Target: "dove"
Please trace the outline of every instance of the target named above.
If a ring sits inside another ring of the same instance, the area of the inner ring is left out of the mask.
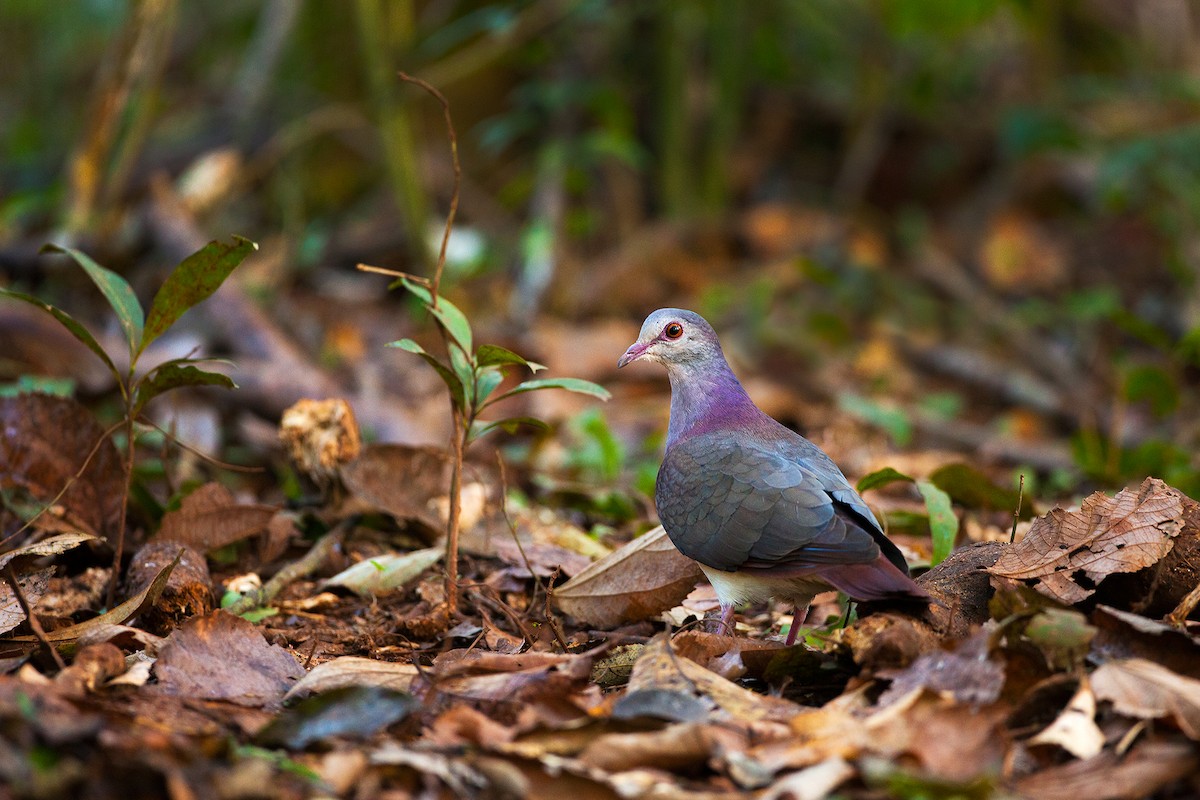
[[[731,631],[735,606],[773,598],[792,601],[796,611],[785,643],[792,645],[813,595],[834,588],[857,600],[911,598],[929,602],[929,595],[911,579],[902,553],[886,536],[866,504],[825,451],[758,409],[730,368],[712,326],[694,311],[664,307],[647,316],[637,339],[618,360],[618,368],[640,360],[657,362],[666,368],[672,392],[665,454],[656,481],[655,503],[661,523],[679,552],[699,563],[720,602],[722,630]]]

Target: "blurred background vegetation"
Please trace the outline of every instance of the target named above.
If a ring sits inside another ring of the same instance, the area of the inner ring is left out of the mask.
[[[661,305],[692,306],[710,317],[771,412],[808,432],[838,417],[861,421],[899,448],[947,450],[1010,479],[1020,471],[1043,496],[1125,484],[1151,473],[1200,498],[1197,366],[1200,362],[1200,112],[1200,9],[1186,0],[694,0],[688,2],[401,0],[179,2],[175,0],[1,1],[0,143],[0,282],[78,308],[87,282],[35,255],[45,241],[73,242],[150,294],[180,253],[180,228],[215,238],[237,233],[258,241],[262,250],[242,270],[242,286],[331,373],[362,388],[385,357],[374,346],[410,324],[378,280],[353,271],[359,261],[425,274],[431,267],[454,179],[441,108],[395,74],[404,70],[442,89],[451,104],[463,172],[458,224],[450,249],[446,290],[487,331],[567,373],[615,383],[614,363],[644,314]],[[616,402],[567,426],[570,455],[557,461],[590,482],[649,481],[658,443],[646,421],[616,419],[651,380],[649,371],[626,377]],[[56,369],[11,349],[21,329],[0,323],[0,381]],[[387,357],[386,371],[406,376],[390,391],[419,394],[419,366]]]

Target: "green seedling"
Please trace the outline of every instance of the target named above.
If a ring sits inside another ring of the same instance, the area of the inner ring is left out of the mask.
[[[119,572],[134,463],[135,424],[150,401],[163,393],[183,387],[208,385],[237,388],[227,375],[202,369],[198,365],[214,363],[216,359],[185,357],[168,360],[138,374],[139,362],[147,347],[171,327],[187,310],[211,296],[231,273],[258,245],[239,236],[230,244],[213,241],[183,260],[172,272],[154,297],[148,312],[144,311],[128,282],[81,251],[56,245],[47,245],[42,251],[66,254],[82,267],[104,296],[116,315],[128,347],[128,368],[123,371],[90,331],[70,314],[31,295],[0,287],[0,295],[28,303],[49,313],[99,358],[113,376],[120,391],[124,417],[115,430],[123,431],[126,444],[125,486],[114,548],[113,573],[109,586],[107,602],[111,606]]]
[[[607,400],[610,396],[607,390],[595,383],[577,378],[547,378],[526,380],[503,392],[497,392],[511,368],[523,368],[535,373],[546,368],[503,347],[487,344],[475,348],[471,326],[465,314],[449,301],[436,295],[433,289],[410,277],[402,277],[391,285],[412,293],[430,313],[438,327],[446,347],[447,355],[444,359],[433,355],[411,339],[403,339],[387,345],[418,355],[435,370],[447,388],[453,421],[451,438],[452,468],[446,551],[446,596],[451,615],[457,611],[457,566],[461,476],[464,451],[472,442],[497,430],[514,431],[522,427],[547,428],[545,421],[529,416],[502,417],[498,419],[482,419],[481,415],[494,404],[523,393],[552,389],[561,389]]]

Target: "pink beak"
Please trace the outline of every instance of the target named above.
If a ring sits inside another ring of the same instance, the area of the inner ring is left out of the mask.
[[[617,363],[618,368],[623,367],[642,357],[649,346],[649,343],[644,343],[636,342],[627,349],[627,350]]]

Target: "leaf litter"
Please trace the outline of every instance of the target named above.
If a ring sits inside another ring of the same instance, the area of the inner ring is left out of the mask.
[[[386,468],[357,473],[358,505],[337,511],[351,526],[281,588],[274,615],[257,624],[222,610],[183,613],[148,630],[154,608],[190,551],[206,569],[221,565],[203,555],[257,536],[276,515],[274,508],[242,505],[217,486],[203,487],[167,517],[154,540],[164,562],[124,604],[86,620],[47,629],[44,637],[71,660],[57,675],[15,609],[2,640],[19,672],[0,679],[0,720],[21,719],[13,693],[19,686],[40,710],[39,736],[90,752],[60,773],[60,786],[78,786],[91,758],[107,753],[128,768],[197,776],[163,767],[148,722],[185,748],[240,741],[209,769],[228,787],[250,774],[272,775],[272,793],[300,798],[320,787],[355,797],[355,786],[434,786],[452,794],[533,796],[570,790],[593,796],[650,797],[669,785],[676,796],[865,797],[889,787],[984,796],[995,791],[1049,799],[1087,790],[1099,797],[1138,797],[1145,787],[1167,786],[1195,768],[1200,706],[1192,633],[1136,612],[1147,593],[1164,591],[1154,572],[1199,535],[1192,501],[1158,481],[1039,518],[1022,543],[961,548],[920,581],[942,602],[917,615],[874,606],[844,628],[833,627],[791,649],[768,637],[663,630],[663,619],[688,619],[684,600],[702,578],[658,528],[611,552],[562,536],[570,524],[515,515],[512,527],[485,511],[468,539],[463,573],[481,579],[463,594],[470,609],[458,624],[419,631],[420,608],[437,601],[441,583],[428,577],[443,550],[416,546],[443,517],[430,496],[396,495],[382,507],[401,531],[418,526],[407,550],[352,521],[386,495]],[[55,533],[0,555],[17,570],[26,599],[38,609],[67,552],[95,542],[87,534]],[[568,555],[595,559],[555,586]],[[390,451],[386,463],[426,457]]]

